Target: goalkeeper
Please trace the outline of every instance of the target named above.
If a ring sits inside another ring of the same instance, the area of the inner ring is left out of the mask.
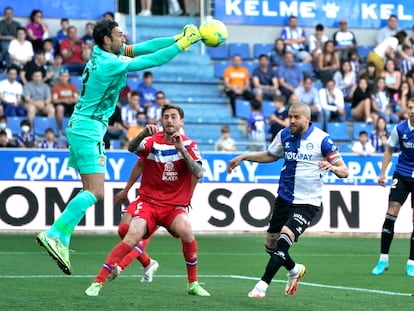
[[[183,51],[189,49],[190,45],[200,40],[200,35],[196,26],[192,25],[186,25],[182,33],[173,37],[153,39],[140,44],[130,45],[125,45],[122,30],[115,21],[103,20],[96,23],[93,33],[95,44],[92,54],[84,69],[79,100],[68,123],[67,130],[67,136],[69,144],[69,165],[79,171],[81,177],[83,188],[67,205],[64,211],[49,229],[37,235],[37,242],[42,245],[64,273],[72,275],[72,269],[69,257],[69,245],[72,232],[84,216],[88,208],[104,198],[104,181],[106,169],[106,158],[103,139],[109,118],[113,113],[121,90],[126,86],[127,73],[162,65],[168,62]]]

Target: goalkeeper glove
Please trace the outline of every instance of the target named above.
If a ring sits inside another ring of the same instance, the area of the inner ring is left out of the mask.
[[[173,37],[176,42],[182,38],[183,37],[184,37],[186,32],[194,32],[194,28],[198,28],[194,25],[192,24],[188,24],[184,26],[183,29],[182,33],[178,34]],[[198,29],[197,30],[198,32]]]
[[[179,46],[180,50],[188,50],[191,44],[193,44],[197,42],[201,39],[198,29],[195,25],[189,24],[184,27],[183,32],[184,32],[184,36],[177,41],[177,45]]]

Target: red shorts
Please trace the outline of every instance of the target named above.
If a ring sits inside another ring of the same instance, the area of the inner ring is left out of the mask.
[[[181,214],[187,214],[187,208],[182,206],[177,206],[167,205],[163,207],[155,206],[143,201],[139,197],[129,204],[124,211],[131,215],[133,219],[134,218],[140,218],[144,219],[147,223],[147,232],[144,236],[144,238],[148,238],[157,230],[157,226],[163,226],[168,230],[170,234],[177,238],[178,236],[172,232],[170,228],[171,224],[176,217]]]

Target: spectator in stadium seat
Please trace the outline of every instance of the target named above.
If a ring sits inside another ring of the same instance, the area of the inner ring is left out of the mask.
[[[351,150],[352,153],[355,153],[361,156],[369,156],[375,153],[375,149],[369,140],[369,138],[368,133],[364,130],[359,132],[359,140],[353,143]]]
[[[221,134],[220,138],[216,141],[215,146],[215,151],[233,152],[237,151],[237,148],[235,140],[231,137],[231,132],[229,126],[225,125],[221,127]]]
[[[328,122],[345,122],[346,113],[345,108],[344,99],[342,91],[336,87],[335,81],[332,79],[326,82],[325,87],[319,90],[319,95],[322,108],[324,115],[324,127],[325,129]]]
[[[7,79],[0,81],[0,100],[3,112],[2,114],[9,117],[20,116],[25,116],[25,110],[23,106],[22,99],[23,88],[21,84],[16,80],[17,76],[17,69],[14,67],[7,67]]]
[[[379,30],[377,33],[376,38],[376,44],[377,46],[383,42],[386,39],[395,35],[398,31],[398,18],[396,15],[392,14],[393,15],[390,15],[387,21],[387,25]]]
[[[388,59],[385,64],[385,66],[384,70],[381,74],[381,77],[384,78],[386,88],[391,97],[398,91],[401,84],[402,78],[401,72],[400,71],[396,69],[396,65],[394,60],[392,59]]]
[[[43,40],[49,38],[49,30],[47,25],[43,19],[43,12],[37,9],[33,9],[30,15],[30,23],[26,26],[28,38],[30,39],[33,45],[33,48],[35,51],[43,48]]]
[[[367,123],[372,123],[373,121],[371,112],[372,108],[372,102],[371,104],[372,96],[372,92],[368,88],[368,82],[365,77],[361,77],[358,83],[358,85],[353,95],[351,108],[352,110],[351,114],[353,119],[356,121],[364,121]]]
[[[363,77],[367,80],[368,86],[368,90],[371,92],[373,92],[375,87],[376,81],[378,77],[378,76],[376,73],[376,68],[374,63],[370,62],[368,62],[365,68],[366,69],[361,70],[361,71],[358,76],[358,80],[362,77]]]
[[[156,96],[156,104],[155,106],[151,106],[147,111],[147,118],[148,124],[155,124],[159,126],[160,127],[162,127],[161,117],[162,115],[162,108],[165,104],[169,104],[170,103],[165,94],[163,91],[157,91]]]
[[[275,96],[275,98],[273,102],[274,104],[275,110],[273,114],[271,114],[268,121],[270,126],[268,132],[268,134],[270,134],[269,140],[272,141],[276,136],[279,131],[287,126],[288,126],[289,122],[288,117],[288,111],[285,106],[286,100],[283,95],[278,95],[280,96]]]
[[[321,24],[317,24],[315,27],[315,33],[310,36],[308,40],[308,44],[309,52],[311,53],[313,61],[313,65],[316,66],[318,61],[318,55],[322,52],[325,42],[328,41],[328,37],[324,34],[324,26]]]
[[[17,33],[17,28],[21,27],[20,23],[14,20],[14,10],[10,7],[5,7],[3,11],[4,18],[0,21],[0,67],[5,66],[8,54],[9,46],[12,40],[17,39],[16,35]]]
[[[13,145],[13,142],[9,141],[9,139],[5,130],[1,129],[0,130],[0,148],[12,148],[16,147],[14,143]]]
[[[251,111],[249,116],[247,120],[247,135],[249,143],[246,150],[253,151],[260,151],[264,150],[266,141],[266,121],[264,115],[262,111],[262,103],[256,99],[253,99],[250,103],[250,107]]]
[[[94,45],[93,32],[94,24],[90,22],[87,22],[85,25],[85,33],[82,39],[87,45],[90,49],[92,49]]]
[[[35,135],[32,132],[32,128],[31,123],[27,120],[22,120],[20,124],[21,129],[21,133],[17,135],[16,140],[16,147],[25,148],[37,148],[37,144]]]
[[[190,0],[184,0],[184,4],[185,12],[182,14],[185,16],[190,16],[191,14],[191,5]],[[192,3],[193,1],[194,9],[194,16],[198,17],[199,15],[200,17],[200,0],[191,0]]]
[[[340,62],[339,57],[335,50],[334,42],[331,39],[325,42],[322,52],[318,55],[318,59],[317,66],[315,69],[317,76],[321,81],[324,86],[327,81],[332,79],[334,75],[340,68]]]
[[[348,24],[346,20],[342,18],[339,22],[339,30],[334,33],[332,38],[333,38],[336,51],[338,53],[340,61],[343,61],[348,59],[348,54],[350,50],[350,49],[354,49],[357,47],[357,43],[356,38],[353,32],[348,30]]]
[[[39,71],[42,73],[42,81],[44,82],[48,82],[52,77],[52,73],[47,71],[46,68],[47,63],[46,65],[45,55],[43,50],[36,50],[34,59],[26,63],[23,68],[20,72],[20,78],[23,84],[27,84],[28,82],[32,81],[32,77],[34,72]]]
[[[298,96],[300,102],[306,103],[310,107],[311,111],[311,120],[317,122],[321,124],[323,123],[323,113],[318,90],[313,86],[313,82],[311,77],[305,76],[302,84],[296,88],[294,93]]]
[[[292,52],[295,58],[295,61],[306,63],[312,61],[312,57],[310,53],[306,51],[305,46],[307,40],[305,30],[298,26],[298,20],[296,16],[290,16],[288,20],[288,26],[284,27],[281,32],[281,38],[283,39],[286,46],[286,51]]]
[[[22,69],[24,65],[32,59],[34,55],[33,44],[28,40],[26,40],[26,29],[22,27],[18,27],[16,34],[16,39],[11,40],[8,51],[9,59],[9,65],[15,66],[18,70]]]
[[[7,117],[4,115],[0,115],[0,130],[1,130],[5,131],[9,140],[10,140],[14,137],[13,136],[11,129],[7,127]]]
[[[252,76],[253,92],[255,96],[256,100],[260,102],[264,100],[268,100],[273,101],[275,95],[279,95],[280,93],[278,80],[276,72],[272,69],[269,63],[269,59],[267,55],[261,54],[258,59],[259,65],[253,71]]]
[[[406,80],[406,75],[412,70],[414,69],[414,65],[413,48],[411,45],[403,44],[403,45],[400,51],[398,52],[399,56],[397,68],[401,71],[402,76],[402,80]]]
[[[45,39],[43,42],[43,49],[44,51],[46,64],[49,65],[53,63],[54,59],[54,55],[55,51],[53,45],[53,41],[50,39]]]
[[[67,68],[63,68],[63,58],[61,54],[59,53],[55,53],[53,63],[49,64],[46,69],[49,74],[50,78],[50,80],[48,80],[48,84],[53,87],[53,85],[57,83],[59,81],[61,70]]]
[[[354,72],[356,76],[358,76],[361,70],[361,66],[360,57],[356,48],[353,48],[349,50],[348,55],[348,60],[350,63],[352,71]]]
[[[389,91],[386,88],[385,78],[378,78],[376,85],[376,89],[373,94],[372,99],[372,108],[373,122],[375,123],[379,116],[385,119],[387,123],[393,123],[395,124],[399,122],[399,118],[393,111],[393,103],[391,100],[392,98]]]
[[[60,46],[60,52],[64,60],[64,67],[68,68],[70,72],[76,74],[81,75],[86,63],[90,56],[91,51],[82,39],[78,38],[77,34],[77,30],[75,26],[69,26],[67,32],[68,30],[68,38],[61,41]]]
[[[56,112],[56,118],[58,130],[62,132],[62,121],[64,117],[69,117],[73,113],[75,104],[77,103],[79,93],[76,86],[70,82],[70,74],[67,68],[62,68],[60,73],[60,77],[58,82],[52,87],[52,102],[55,108]]]
[[[123,123],[123,124],[127,129],[131,126],[136,125],[137,121],[136,116],[139,111],[143,111],[140,106],[140,94],[136,91],[132,91],[131,94],[127,104],[121,107],[121,116]]]
[[[333,78],[335,81],[337,87],[342,91],[344,98],[345,102],[351,102],[352,100],[353,94],[357,86],[357,80],[355,72],[352,70],[351,63],[347,60],[342,63],[341,68],[340,70],[335,73]]]
[[[33,72],[32,80],[24,85],[23,89],[23,93],[27,115],[28,120],[32,125],[36,114],[53,118],[55,117],[55,109],[51,102],[51,90],[49,86],[42,81],[42,73],[40,70]]]
[[[138,85],[137,88],[138,93],[139,91],[140,97],[140,104],[142,109],[143,109],[146,113],[148,108],[155,105],[156,99],[156,94],[157,90],[156,89],[153,85],[153,76],[152,72],[146,70],[143,74],[143,82]]]
[[[55,39],[59,45],[63,40],[68,38],[68,28],[70,24],[68,18],[61,18],[60,23],[60,28],[57,32],[55,38]]]
[[[286,52],[284,62],[278,69],[279,87],[280,92],[288,99],[298,86],[302,85],[304,79],[304,75],[300,68],[295,64],[294,59],[294,55],[290,52]]]
[[[120,140],[120,141],[124,140],[127,131],[125,126],[124,126],[121,114],[121,111],[118,103],[115,107],[115,109],[113,115],[109,118],[108,123],[107,130],[104,136],[103,140],[105,144],[105,148],[108,149],[110,148],[110,140]]]
[[[275,69],[282,64],[283,64],[285,55],[286,49],[284,41],[280,38],[279,38],[275,40],[273,49],[268,53],[269,60],[271,67]]]
[[[123,144],[126,148],[127,147],[130,141],[136,137],[144,128],[148,123],[148,121],[146,115],[144,111],[138,111],[135,116],[135,119],[133,124],[129,124]]]
[[[248,69],[242,65],[242,57],[239,55],[234,55],[232,59],[232,65],[227,67],[224,71],[223,75],[224,85],[224,91],[229,99],[230,104],[232,111],[233,117],[236,115],[235,104],[237,97],[241,97],[245,100],[249,101],[253,99],[254,95],[250,90],[250,75]]]
[[[54,132],[52,128],[46,128],[44,134],[45,138],[40,142],[39,147],[39,148],[46,149],[57,149],[61,148],[61,147],[58,142],[55,138],[55,136]]]
[[[407,112],[408,101],[412,96],[412,90],[409,81],[403,81],[400,86],[400,88],[398,92],[394,94],[393,100],[395,104],[394,107],[394,111],[400,119],[400,120],[404,120],[408,119],[408,110]]]
[[[387,124],[384,118],[383,117],[379,117],[375,123],[375,125],[374,129],[371,133],[369,139],[374,148],[376,153],[384,153],[387,143],[388,138],[390,134],[387,128]]]
[[[384,65],[387,59],[394,59],[394,52],[398,51],[398,46],[404,44],[407,38],[407,33],[404,31],[399,31],[393,36],[389,37],[384,40],[374,48],[374,50],[369,53],[367,58],[367,62],[371,62],[375,64],[377,75],[379,77],[384,69]]]

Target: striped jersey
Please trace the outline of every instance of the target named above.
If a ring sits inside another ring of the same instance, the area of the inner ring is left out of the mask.
[[[394,127],[388,140],[388,146],[392,148],[396,148],[399,144],[401,150],[396,167],[395,172],[403,176],[414,178],[414,127],[410,125],[409,120],[405,120],[399,124]]]
[[[281,130],[268,148],[268,152],[279,158],[284,158],[284,163],[282,167],[278,191],[278,195],[285,201],[295,204],[309,204],[315,206],[320,206],[322,199],[322,178],[325,172],[318,168],[318,162],[326,160],[333,164],[341,158],[336,145],[327,133],[315,127],[311,123],[308,130],[302,136],[295,136],[290,133],[290,127]]]
[[[166,142],[163,132],[159,132],[151,136],[145,138],[141,143],[142,151],[138,153],[143,163],[142,179],[140,189],[140,196],[143,201],[158,206],[162,207],[166,205],[185,206],[189,205],[192,192],[192,173],[188,167],[180,152],[175,148],[174,144]],[[197,162],[201,162],[201,156],[196,143],[188,137],[182,135],[184,145],[191,157]]]

